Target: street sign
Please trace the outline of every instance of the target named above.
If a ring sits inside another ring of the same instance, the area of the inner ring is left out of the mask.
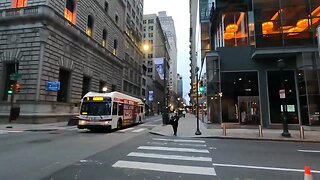
[[[282,89],[280,90],[279,91],[280,99],[285,99],[286,98],[285,91],[286,90]]]
[[[49,81],[48,83],[47,90],[52,91],[59,91],[60,89],[60,82],[51,82]]]

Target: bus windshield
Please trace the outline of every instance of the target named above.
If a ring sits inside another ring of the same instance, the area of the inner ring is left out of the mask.
[[[111,115],[111,102],[83,102],[81,107],[81,111],[80,114],[83,115],[91,115],[96,116],[107,115]]]

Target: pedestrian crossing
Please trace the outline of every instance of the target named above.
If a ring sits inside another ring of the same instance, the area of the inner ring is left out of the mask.
[[[19,130],[0,130],[0,135],[4,134],[15,133],[20,133],[24,131]]]
[[[138,133],[143,132],[147,130],[147,128],[141,128],[137,127],[139,128],[135,127],[137,128],[132,127],[131,128],[127,128],[117,131],[118,132],[123,133],[127,132]]]
[[[210,157],[210,153],[205,141],[201,140],[175,139],[157,138],[152,138],[151,142],[149,142],[145,145],[138,146],[135,151],[128,153],[125,158],[120,160],[116,162],[112,165],[113,168],[122,169],[126,169],[141,170],[161,172],[174,173],[193,175],[216,176],[216,172],[212,164],[212,158]]]

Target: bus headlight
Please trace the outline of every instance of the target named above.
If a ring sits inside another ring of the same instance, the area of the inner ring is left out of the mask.
[[[79,121],[79,125],[84,125],[86,122],[87,121],[81,120]]]
[[[105,125],[109,124],[109,121],[105,121],[104,123]]]

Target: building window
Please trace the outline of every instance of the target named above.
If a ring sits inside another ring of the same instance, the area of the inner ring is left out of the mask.
[[[143,24],[146,24],[146,20],[143,20]]]
[[[91,80],[90,77],[83,76],[85,77],[83,77],[82,88],[82,97],[87,93],[88,93],[90,89],[90,86],[91,82],[90,84]]]
[[[142,89],[142,96],[146,96],[146,90],[144,89]]]
[[[152,68],[148,68],[148,71],[149,73],[153,72]]]
[[[114,55],[116,56],[117,54],[118,41],[115,39],[114,41],[113,54]]]
[[[148,58],[153,58],[153,54],[148,54]]]
[[[104,28],[102,35],[102,46],[105,47],[106,47],[107,43],[107,32]]]
[[[153,37],[153,33],[149,33],[148,36],[148,37],[152,38]]]
[[[21,8],[26,7],[27,3],[27,0],[13,0],[12,7],[15,8]]]
[[[86,34],[91,37],[92,37],[93,33],[93,23],[94,25],[93,19],[91,15],[88,16],[87,25]]]
[[[104,7],[105,12],[108,13],[109,4],[106,0],[105,2]]]
[[[153,61],[148,61],[148,66],[152,66],[153,65]]]
[[[153,31],[153,26],[149,26],[148,28],[149,30]]]
[[[154,19],[149,19],[148,22],[148,24],[153,24],[154,23]]]
[[[144,25],[143,30],[144,31],[146,31],[146,27]]]
[[[66,6],[64,14],[64,17],[70,22],[74,24],[75,22],[75,4],[74,0],[67,0],[66,2]]]
[[[115,21],[118,25],[119,19],[119,18],[117,14],[115,16]]]
[[[144,38],[146,38],[146,34],[144,32],[143,37]]]
[[[60,69],[59,74],[60,90],[58,92],[57,97],[57,101],[60,102],[68,102],[69,95],[70,83],[70,74],[72,74],[68,71],[63,69]]]

